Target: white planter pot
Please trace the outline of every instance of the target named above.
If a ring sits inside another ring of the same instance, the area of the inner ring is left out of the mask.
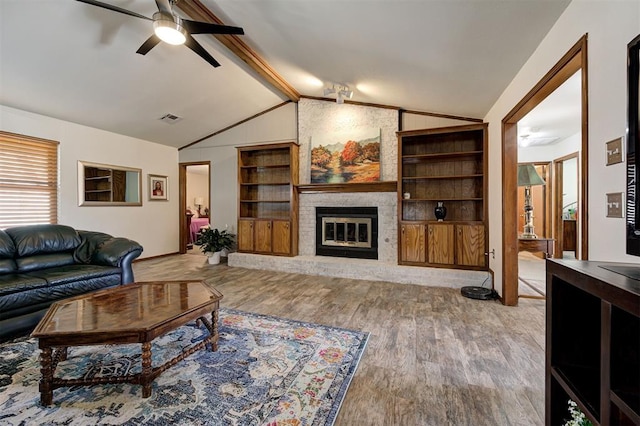
[[[220,263],[220,259],[221,253],[219,250],[218,252],[208,253],[206,254],[209,256],[208,259],[208,263],[211,264],[218,264]]]

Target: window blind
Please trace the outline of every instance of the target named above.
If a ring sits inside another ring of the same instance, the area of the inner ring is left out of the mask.
[[[58,189],[58,142],[0,131],[0,229],[15,226],[36,224],[57,223]]]

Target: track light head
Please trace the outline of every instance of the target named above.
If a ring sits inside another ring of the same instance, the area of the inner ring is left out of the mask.
[[[351,99],[353,95],[353,91],[349,89],[349,87],[345,85],[341,84],[333,83],[332,86],[324,89],[324,95],[326,96],[334,94],[337,94],[336,101],[339,105],[343,103],[345,98]]]

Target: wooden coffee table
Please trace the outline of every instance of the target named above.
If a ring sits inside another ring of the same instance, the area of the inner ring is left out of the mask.
[[[125,382],[142,385],[142,398],[150,397],[152,381],[164,371],[208,344],[211,351],[217,351],[218,333],[218,309],[222,294],[200,281],[158,281],[135,283],[98,291],[54,303],[30,336],[39,339],[42,378],[40,382],[41,404],[46,406],[52,404],[53,389],[63,387]],[[64,379],[53,377],[58,363],[67,359],[67,347],[74,346],[117,344],[126,344],[140,343],[142,347],[142,373],[121,376],[80,379]],[[151,360],[151,341],[193,320],[201,321],[210,333],[203,341],[183,350],[181,354],[161,365],[153,367]]]

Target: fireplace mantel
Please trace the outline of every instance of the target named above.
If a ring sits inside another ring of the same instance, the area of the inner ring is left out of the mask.
[[[397,192],[397,181],[382,181],[380,182],[349,183],[327,184],[309,184],[299,185],[296,187],[298,193],[310,194],[317,193],[341,193],[364,192]]]

